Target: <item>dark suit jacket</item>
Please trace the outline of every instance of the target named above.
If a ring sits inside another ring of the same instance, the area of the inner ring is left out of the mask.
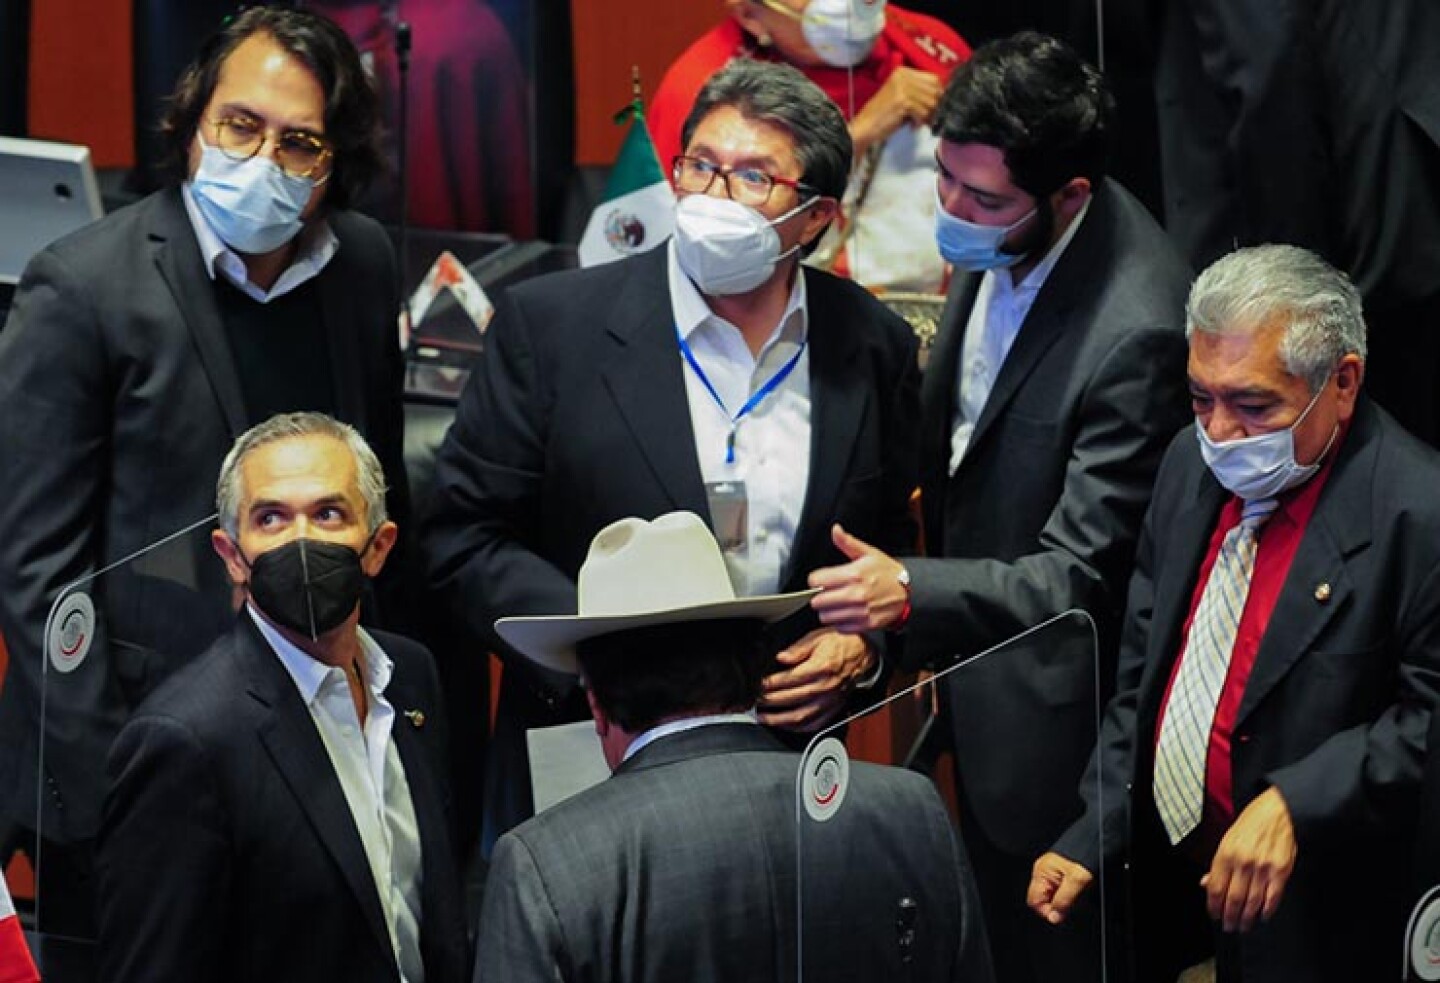
[[[175,674],[139,708],[118,737],[107,764],[110,787],[98,842],[101,978],[106,980],[241,981],[396,981],[399,977],[371,870],[341,786],[319,733],[293,681],[246,613],[234,628],[198,659]],[[445,724],[434,663],[426,649],[401,637],[376,632],[374,636],[395,665],[386,697],[397,710],[393,734],[414,805],[422,848],[422,943],[427,983],[462,980],[467,969],[467,948],[445,787]],[[413,708],[425,713],[424,727],[414,727],[402,713]]]
[[[213,290],[177,188],[120,211],[44,250],[28,267],[0,342],[0,457],[9,480],[0,501],[0,624],[11,653],[10,672],[0,702],[0,801],[26,826],[34,825],[42,635],[48,609],[62,587],[213,513],[215,479],[234,438],[258,421],[248,412]],[[222,632],[230,620],[230,587],[202,528],[148,561],[108,575],[95,589],[103,599],[97,644],[81,668],[49,682],[44,833],[57,840],[92,837],[97,823],[105,751],[130,710],[163,678]],[[392,491],[391,512],[403,520],[408,501],[402,452],[401,362],[395,332],[394,257],[380,227],[359,214],[337,213],[328,218],[341,246],[316,281],[328,334],[333,387],[339,415],[365,434],[382,462]]]
[[[1350,275],[1365,296],[1367,310],[1379,311],[1435,297],[1440,290],[1440,11],[1431,0],[1390,0],[1359,4],[1350,0],[1304,0],[1280,5],[1252,0],[1180,0],[1167,6],[1156,78],[1168,227],[1193,263],[1205,266],[1235,246],[1274,242],[1294,243],[1317,251]]]
[[[1103,701],[1113,672],[1113,644],[1139,528],[1162,451],[1187,417],[1183,308],[1189,273],[1147,211],[1118,185],[1108,181],[1096,192],[1085,219],[1040,291],[1009,352],[954,477],[947,474],[959,357],[981,276],[957,277],[923,386],[922,490],[928,559],[906,562],[912,574],[913,614],[906,631],[906,659],[943,666],[958,655],[972,655],[1069,608],[1085,609],[1099,628]],[[1027,647],[961,670],[948,683],[957,767],[976,821],[993,841],[1017,855],[1042,849],[1080,810],[1073,789],[1094,738],[1096,710],[1095,644],[1087,635],[1072,645]]]
[[[1426,739],[1440,682],[1440,459],[1363,398],[1297,551],[1268,625],[1241,703],[1232,745],[1233,793],[1237,812],[1268,787],[1278,787],[1293,817],[1298,847],[1297,864],[1275,918],[1242,939],[1245,980],[1297,983],[1383,979],[1392,973],[1404,926],[1403,900],[1409,886],[1411,837]],[[1059,841],[1056,850],[1095,871],[1101,861],[1099,827],[1104,824],[1105,859],[1116,876],[1128,859],[1137,940],[1160,953],[1188,915],[1204,917],[1195,869],[1177,872],[1153,803],[1152,774],[1157,721],[1200,566],[1226,494],[1207,472],[1191,430],[1179,434],[1161,466],[1132,581],[1115,696],[1107,709],[1098,750],[1081,788],[1087,812]],[[1103,782],[1104,812],[1097,803],[1096,777]],[[1152,966],[1139,979],[1162,978]]]
[[[663,248],[622,262],[534,279],[502,295],[480,360],[437,459],[433,508],[427,518],[423,541],[434,584],[475,635],[507,659],[487,783],[499,795],[520,789],[523,800],[499,818],[497,834],[530,814],[522,729],[582,718],[589,713],[569,678],[546,673],[507,649],[492,632],[497,617],[576,611],[575,578],[596,532],[619,518],[689,510],[708,518],[708,506],[695,447],[667,280]],[[833,521],[886,549],[907,551],[915,541],[906,503],[915,483],[916,343],[908,326],[857,286],[819,271],[806,270],[812,398],[810,477],[797,536],[780,589],[801,590],[811,569],[844,561],[829,539]],[[808,610],[780,629],[785,642],[818,624]]]
[[[842,807],[824,824],[806,818],[797,842],[796,774],[801,759],[754,725],[716,724],[658,739],[620,766],[612,778],[532,819],[502,838],[494,855],[481,922],[475,983],[563,980],[567,983],[795,980],[797,938],[803,938],[806,980],[986,982],[993,979],[966,854],[932,785],[912,773],[853,762]],[[911,963],[901,963],[896,922],[901,898],[914,900],[917,913]],[[803,927],[797,932],[797,870],[803,862]]]

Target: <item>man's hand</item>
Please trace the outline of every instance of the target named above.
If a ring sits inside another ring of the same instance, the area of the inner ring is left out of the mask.
[[[836,719],[844,709],[847,697],[854,684],[874,671],[875,656],[866,640],[860,636],[843,635],[831,629],[820,628],[810,632],[777,655],[781,669],[765,678],[758,707],[760,721],[768,726],[805,732],[817,730]]]
[[[908,123],[923,125],[930,122],[945,88],[939,77],[931,73],[908,67],[899,67],[894,70],[880,89],[853,118],[849,127],[857,161],[874,144],[883,142],[900,127]]]
[[[1209,871],[1199,882],[1206,891],[1210,917],[1221,922],[1224,932],[1248,931],[1261,920],[1268,920],[1278,908],[1295,861],[1297,850],[1293,826],[1285,801],[1277,788],[1270,787],[1243,810],[1222,839]]]
[[[838,523],[832,527],[832,542],[852,561],[845,565],[814,570],[808,578],[809,586],[823,588],[810,602],[823,623],[849,634],[889,628],[898,622],[909,596],[899,579],[903,566],[882,551],[847,533]]]
[[[1035,862],[1027,895],[1027,905],[1049,924],[1057,925],[1063,922],[1075,902],[1094,880],[1090,870],[1054,852],[1047,852]]]

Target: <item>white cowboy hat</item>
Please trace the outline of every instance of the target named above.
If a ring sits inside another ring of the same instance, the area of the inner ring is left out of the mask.
[[[578,614],[503,618],[494,623],[498,635],[514,648],[545,667],[569,673],[579,672],[574,651],[575,643],[592,637],[652,625],[718,619],[778,620],[802,608],[818,590],[758,597],[736,598],[718,544],[701,518],[690,512],[672,512],[649,522],[632,517],[614,522],[595,535],[578,578]]]

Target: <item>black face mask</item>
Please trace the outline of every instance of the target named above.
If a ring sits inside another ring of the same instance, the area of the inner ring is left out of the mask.
[[[343,623],[355,609],[366,581],[360,558],[371,542],[358,551],[346,545],[299,537],[282,546],[266,551],[247,564],[250,570],[249,592],[255,604],[277,625],[308,636],[313,640]]]

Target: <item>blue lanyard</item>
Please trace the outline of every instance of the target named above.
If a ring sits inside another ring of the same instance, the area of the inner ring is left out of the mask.
[[[771,378],[752,394],[738,412],[732,415],[699,363],[677,325],[676,332],[680,350],[685,359],[720,409],[732,423],[727,439],[725,464],[734,464],[734,446],[739,422],[770,394],[779,387],[792,372],[805,350],[808,340],[802,342],[793,356]]]

